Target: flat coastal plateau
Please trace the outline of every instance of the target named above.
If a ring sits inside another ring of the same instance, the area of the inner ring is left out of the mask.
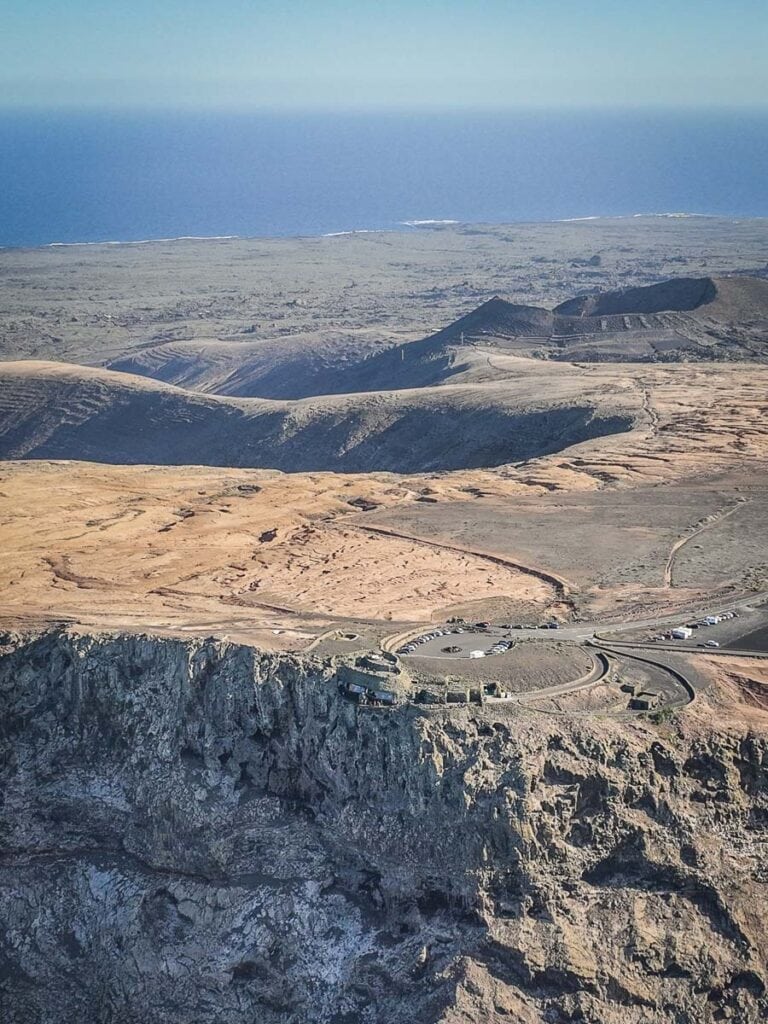
[[[11,1024],[100,1021],[111,1024],[502,1024],[757,1024],[768,1017],[766,850],[768,827],[768,221],[653,216],[543,224],[432,224],[399,232],[360,232],[319,238],[191,240],[0,250],[0,973],[0,1017]]]

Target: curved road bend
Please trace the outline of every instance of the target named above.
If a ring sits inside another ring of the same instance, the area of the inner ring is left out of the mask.
[[[590,688],[604,679],[610,670],[610,665],[608,655],[601,651],[587,651],[593,661],[593,666],[589,673],[579,679],[524,693],[514,695],[513,701],[522,706],[526,706],[534,700],[547,699],[570,694],[581,690]]]

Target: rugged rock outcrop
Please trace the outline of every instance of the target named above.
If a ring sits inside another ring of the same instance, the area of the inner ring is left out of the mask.
[[[186,642],[144,637],[92,638],[58,632],[9,643],[0,662],[0,1004],[3,1022],[204,1022],[286,1024],[446,1022],[758,1022],[768,1014],[765,845],[768,805],[766,738],[724,729],[705,737],[642,721],[616,722],[473,710],[359,709],[339,695],[332,662],[275,655],[212,641]]]

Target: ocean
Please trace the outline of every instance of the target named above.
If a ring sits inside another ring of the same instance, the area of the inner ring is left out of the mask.
[[[242,114],[0,113],[0,246],[21,246],[181,237],[314,235],[348,231],[393,229],[409,221],[511,222],[660,213],[689,213],[743,217],[768,216],[768,113],[636,112],[619,113],[254,115]]]

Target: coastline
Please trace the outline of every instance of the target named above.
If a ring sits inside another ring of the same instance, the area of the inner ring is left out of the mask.
[[[468,221],[432,218],[400,220],[387,227],[363,227],[327,232],[318,232],[252,235],[242,234],[185,235],[136,239],[98,239],[67,241],[54,241],[37,244],[0,244],[0,252],[107,246],[111,247],[168,244],[184,242],[208,242],[316,239],[328,239],[370,234],[407,233],[411,231],[441,230],[447,228],[467,228],[570,224],[649,220],[717,220],[736,223],[767,220],[766,216],[675,211],[666,212],[619,214],[596,214],[547,220],[531,220]]]

